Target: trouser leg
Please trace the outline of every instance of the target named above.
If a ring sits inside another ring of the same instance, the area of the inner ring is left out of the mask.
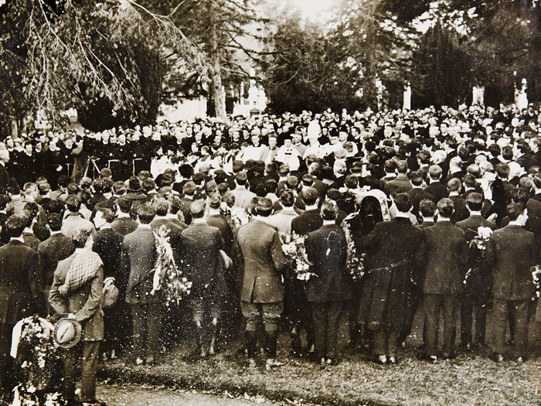
[[[341,319],[342,312],[344,305],[344,301],[334,301],[329,304],[329,309],[327,319],[327,328],[326,351],[326,355],[329,357],[335,357],[337,352],[337,347],[338,333],[339,323]]]
[[[13,384],[12,379],[13,362],[9,354],[10,350],[13,325],[0,323],[0,394],[4,395],[3,399],[10,398]]]
[[[374,355],[386,355],[387,351],[387,336],[385,332],[381,327],[380,329],[373,331],[372,336],[372,347]]]
[[[132,305],[133,341],[133,355],[134,359],[141,358],[139,359],[144,359],[146,355],[145,345],[147,338],[147,316],[144,305]]]
[[[444,335],[443,346],[442,350],[444,354],[449,355],[453,353],[456,334],[456,323],[457,309],[459,301],[458,299],[459,295],[444,295],[443,300],[443,307]]]
[[[260,317],[260,307],[256,304],[245,302],[241,302],[241,310],[242,314],[246,321],[245,334],[246,344],[249,358],[255,357],[257,340],[257,331],[259,323]]]
[[[471,297],[468,295],[464,295],[462,298],[460,310],[461,310],[461,318],[460,322],[461,332],[461,345],[467,345],[472,343],[472,318],[473,306]]]
[[[519,301],[512,301],[512,312],[514,315],[515,331],[514,356],[517,357],[523,357],[527,355],[528,329],[528,315],[529,301],[525,300]]]
[[[98,365],[100,341],[96,341],[94,342],[83,342],[82,374],[81,385],[81,401],[90,403],[95,402],[96,386],[96,374]]]
[[[396,357],[399,343],[399,334],[397,331],[393,330],[387,333],[387,352],[385,353],[391,357]]]
[[[266,350],[268,358],[275,358],[276,356],[277,339],[279,323],[283,312],[283,302],[277,302],[275,303],[269,303],[261,304],[261,308],[262,314],[265,333],[266,343]]]
[[[64,364],[63,387],[63,395],[65,400],[69,403],[75,401],[75,394],[77,378],[76,377],[76,368],[80,361],[83,343],[79,343],[79,344],[75,346],[64,351]]]
[[[494,352],[502,355],[505,351],[505,338],[506,330],[508,322],[508,303],[506,300],[494,299],[493,306],[493,318],[492,322],[493,328],[492,343],[492,347]]]
[[[328,326],[327,327],[328,309],[328,303],[317,303],[313,302],[312,305],[313,325],[314,331],[314,339],[316,356],[320,359],[326,355],[327,347],[327,343],[326,339]]]
[[[161,335],[164,317],[164,312],[162,306],[158,304],[150,304],[149,307],[147,325],[148,334],[147,353],[147,357],[152,357],[156,358],[160,354],[161,340]]]
[[[426,294],[423,299],[424,308],[425,330],[425,349],[428,356],[437,355],[437,342],[438,334],[439,316],[442,299],[440,295]]]
[[[475,340],[476,344],[481,345],[485,344],[486,328],[487,303],[482,304],[474,305],[473,313],[475,318]]]

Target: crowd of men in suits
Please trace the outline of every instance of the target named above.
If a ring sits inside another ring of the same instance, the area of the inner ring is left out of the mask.
[[[0,384],[9,389],[9,349],[14,323],[30,314],[73,317],[83,325],[83,342],[66,355],[65,376],[72,376],[78,354],[84,353],[82,399],[94,403],[95,370],[100,353],[125,355],[130,363],[158,363],[165,342],[179,340],[175,333],[187,315],[194,330],[194,359],[217,353],[220,339],[243,327],[243,350],[250,366],[256,365],[260,347],[264,349],[266,368],[282,365],[277,356],[277,335],[281,327],[290,332],[292,352],[298,356],[309,354],[324,367],[339,361],[338,329],[342,317],[348,315],[351,341],[355,347],[368,342],[376,363],[397,363],[398,351],[410,332],[416,311],[422,314],[426,360],[433,362],[455,356],[455,332],[459,316],[461,349],[468,350],[485,345],[486,331],[492,331],[492,352],[496,362],[508,357],[522,362],[528,355],[528,322],[534,314],[532,267],[539,264],[539,243],[541,239],[541,115],[534,107],[521,113],[515,109],[430,109],[402,112],[335,113],[268,116],[233,121],[230,126],[209,121],[115,132],[115,145],[125,146],[127,132],[133,148],[142,139],[160,151],[156,157],[142,148],[143,166],[136,171],[136,154],[120,158],[109,145],[111,132],[81,136],[76,155],[87,154],[76,171],[61,173],[67,161],[55,161],[53,167],[32,165],[30,176],[15,169],[21,164],[9,139],[0,149],[0,217],[2,246],[0,254]],[[190,294],[180,303],[168,303],[153,281],[157,253],[154,232],[165,226],[174,258],[192,284]],[[312,278],[301,281],[281,245],[298,236],[303,236]],[[114,277],[121,293],[118,303],[103,316],[100,306],[103,277]],[[355,253],[364,253],[362,277],[349,271],[347,263]],[[114,155],[96,164],[96,145]],[[64,386],[66,399],[74,399],[73,379]],[[506,329],[509,324],[514,345],[509,352],[506,346]],[[483,240],[479,227],[493,229],[493,234]],[[31,142],[42,143],[53,134],[42,134]],[[489,307],[493,314],[490,326],[486,321]],[[66,133],[56,143],[71,139]],[[354,240],[348,241],[346,226]]]

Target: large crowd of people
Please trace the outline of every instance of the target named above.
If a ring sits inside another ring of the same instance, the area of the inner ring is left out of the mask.
[[[494,361],[525,361],[534,343],[528,343],[528,327],[532,317],[541,322],[541,310],[535,311],[540,287],[533,282],[540,262],[541,221],[541,113],[534,105],[520,112],[515,106],[470,107],[353,113],[290,114],[232,118],[228,123],[210,119],[104,131],[33,131],[4,139],[0,147],[0,384],[7,397],[16,388],[20,356],[10,357],[18,321],[35,314],[55,323],[52,333],[60,350],[65,380],[51,375],[51,385],[63,383],[63,396],[69,404],[75,404],[75,370],[82,359],[81,389],[78,401],[95,404],[95,375],[99,358],[125,357],[127,362],[152,365],[159,362],[164,349],[174,345],[189,324],[193,346],[190,360],[208,357],[241,338],[241,353],[249,367],[256,366],[262,352],[266,369],[283,365],[276,348],[279,330],[290,333],[290,352],[329,368],[340,360],[338,332],[340,321],[347,316],[351,348],[367,347],[375,363],[395,364],[418,313],[423,321],[424,356],[431,363],[488,345]],[[104,280],[113,278],[119,297],[105,306]],[[455,348],[457,317],[460,321],[460,347]],[[292,243],[302,247],[293,255],[284,246]]]

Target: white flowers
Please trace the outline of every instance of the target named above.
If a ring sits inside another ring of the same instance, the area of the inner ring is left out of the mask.
[[[484,240],[489,240],[493,234],[493,230],[491,228],[487,227],[478,227],[477,232],[479,237],[483,239]]]

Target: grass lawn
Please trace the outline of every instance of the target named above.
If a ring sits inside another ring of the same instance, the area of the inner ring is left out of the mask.
[[[288,404],[355,405],[541,405],[541,361],[539,343],[535,349],[537,353],[528,361],[521,364],[511,361],[499,365],[487,358],[488,350],[475,353],[459,354],[456,359],[430,364],[418,359],[413,349],[421,344],[416,336],[410,336],[407,346],[401,354],[400,363],[395,366],[381,366],[370,362],[367,357],[358,353],[343,351],[343,358],[340,364],[322,369],[318,365],[287,356],[289,341],[285,333],[279,341],[280,359],[289,361],[288,365],[268,371],[263,368],[247,369],[232,350],[209,359],[188,363],[182,359],[187,351],[184,344],[167,355],[163,363],[157,366],[126,366],[120,361],[110,361],[104,367],[101,375],[113,381],[141,383],[242,395],[261,395],[268,399]],[[532,344],[537,338],[532,336]]]

